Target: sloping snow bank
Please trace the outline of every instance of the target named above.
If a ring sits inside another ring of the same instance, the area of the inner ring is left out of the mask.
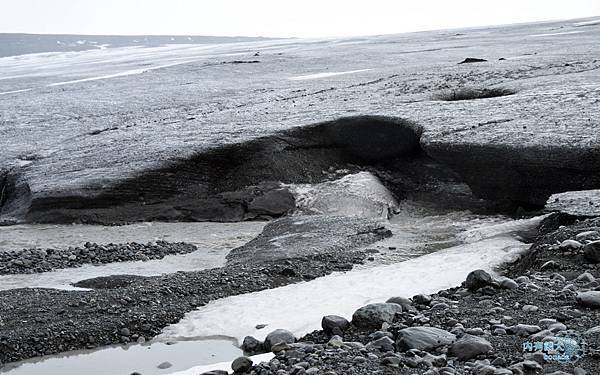
[[[211,365],[199,366],[194,367],[187,370],[173,373],[169,375],[194,375],[201,374],[206,372],[220,370],[227,371],[231,371],[231,365],[233,361],[225,362],[216,363]],[[266,353],[250,357],[249,358],[256,364],[263,362],[267,362],[271,360],[275,355],[271,353]]]
[[[278,328],[285,328],[299,336],[319,328],[322,315],[335,314],[350,318],[355,310],[365,304],[384,301],[393,296],[410,296],[420,293],[431,293],[460,284],[471,270],[480,269],[492,271],[494,267],[511,260],[530,246],[517,240],[516,232],[535,228],[543,217],[530,219],[514,221],[508,224],[494,225],[494,229],[479,228],[477,234],[471,233],[471,242],[395,264],[334,274],[308,282],[218,300],[189,313],[178,323],[165,328],[158,339],[171,340],[179,338],[220,335],[241,339],[249,334],[261,340],[271,331]],[[267,324],[266,328],[258,330],[256,324]]]

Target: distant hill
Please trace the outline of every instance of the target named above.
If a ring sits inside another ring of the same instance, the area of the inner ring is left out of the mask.
[[[168,44],[202,44],[225,43],[267,40],[273,38],[251,37],[231,37],[209,36],[174,36],[152,35],[145,36],[141,35],[129,36],[79,35],[45,34],[32,34],[0,33],[0,57],[4,57],[34,53],[79,51],[103,48],[109,48],[129,46],[158,46]]]

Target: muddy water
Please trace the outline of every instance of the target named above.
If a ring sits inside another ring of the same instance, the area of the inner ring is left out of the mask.
[[[25,225],[0,227],[0,248],[10,250],[32,247],[49,247],[62,248],[70,246],[80,246],[87,241],[99,243],[111,243],[136,242],[145,243],[158,240],[189,242],[197,246],[198,250],[192,253],[181,255],[170,255],[158,260],[114,263],[95,266],[87,265],[78,268],[62,269],[44,273],[19,275],[0,275],[0,290],[28,287],[44,287],[60,289],[77,289],[70,285],[78,281],[95,277],[123,274],[146,276],[158,275],[180,271],[192,271],[219,267],[225,264],[225,257],[230,250],[249,241],[261,232],[265,222],[244,222],[242,223],[144,223],[115,227],[109,227],[89,225]]]
[[[491,270],[495,266],[514,257],[529,247],[522,239],[522,234],[535,228],[541,218],[515,220],[499,215],[477,215],[467,211],[445,211],[415,202],[400,202],[397,208],[400,213],[386,223],[395,236],[368,247],[376,250],[371,260],[349,272],[337,273],[311,281],[215,301],[195,311],[189,312],[179,323],[166,327],[153,346],[134,345],[127,348],[111,347],[89,352],[69,353],[37,359],[3,369],[11,375],[48,373],[66,375],[84,374],[128,374],[136,370],[144,375],[173,373],[196,375],[199,369],[217,368],[228,369],[229,362],[240,354],[237,344],[246,334],[262,338],[270,331],[277,328],[287,328],[300,335],[318,328],[321,317],[329,313],[349,317],[355,309],[367,303],[383,301],[393,295],[410,296],[419,293],[429,293],[460,283],[469,271],[478,268]],[[99,275],[122,274],[153,274],[207,268],[223,264],[227,251],[253,238],[263,227],[263,223],[218,224],[214,223],[169,224],[156,223],[122,227],[60,226],[21,226],[12,233],[4,228],[2,240],[5,247],[20,248],[26,243],[44,247],[54,244],[78,245],[86,241],[104,242],[149,241],[160,239],[192,242],[201,248],[195,253],[147,262],[129,262],[95,267],[91,266],[36,275],[11,275],[0,277],[1,287],[39,286],[68,288],[70,282]],[[158,365],[166,360],[173,365],[167,369],[158,369]],[[197,340],[197,337],[216,337],[228,339]],[[256,324],[267,324],[266,329],[256,330]],[[165,345],[170,341],[178,344]]]

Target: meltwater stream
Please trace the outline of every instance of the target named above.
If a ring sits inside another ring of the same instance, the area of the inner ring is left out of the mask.
[[[132,369],[145,375],[175,373],[179,375],[193,375],[212,369],[230,370],[229,362],[240,354],[237,344],[248,334],[262,340],[270,331],[279,328],[289,329],[298,336],[319,328],[322,315],[335,314],[350,318],[354,310],[368,303],[384,301],[392,296],[410,296],[420,293],[432,293],[444,288],[459,285],[470,271],[480,268],[488,270],[513,258],[530,246],[522,241],[522,234],[535,229],[542,217],[516,220],[500,215],[479,215],[466,211],[443,211],[418,202],[401,202],[398,207],[400,213],[385,224],[395,236],[367,247],[378,250],[372,260],[349,271],[336,273],[310,281],[214,301],[189,313],[178,323],[167,327],[150,345],[136,345],[125,348],[113,347],[90,351],[69,353],[16,363],[0,371],[15,375],[25,375],[43,373],[67,375],[85,373],[98,375],[107,373],[104,368],[92,364],[111,360],[110,374],[130,374]],[[151,265],[146,262],[134,262],[51,272],[52,276],[32,275],[17,282],[18,276],[0,276],[0,287],[12,279],[12,287],[33,285],[65,288],[69,282],[103,273],[127,273],[150,274],[154,272],[209,268],[219,264],[228,250],[248,240],[261,230],[263,223],[218,224],[196,223],[165,224],[153,223],[145,240],[152,240],[151,235],[160,237],[161,229],[171,234],[170,240],[196,243],[204,252],[191,267],[182,255],[175,262],[168,257]],[[220,249],[214,257],[204,257],[209,247]],[[157,367],[167,360],[173,367],[161,369]],[[262,329],[256,329],[257,324],[267,325]]]
[[[82,280],[97,277],[123,274],[145,276],[151,276],[171,273],[179,271],[192,271],[220,267],[225,264],[225,257],[230,250],[249,241],[261,232],[266,222],[220,223],[156,223],[141,223],[122,226],[68,225],[23,225],[0,227],[0,250],[7,251],[33,247],[54,248],[62,248],[70,246],[81,246],[87,241],[101,244],[133,242],[144,243],[160,240],[176,242],[187,242],[197,246],[198,250],[189,254],[177,255],[169,255],[159,260],[122,262],[99,265],[85,265],[81,267],[34,274],[0,275],[0,290],[28,287],[42,287],[60,289],[79,289],[70,285]]]

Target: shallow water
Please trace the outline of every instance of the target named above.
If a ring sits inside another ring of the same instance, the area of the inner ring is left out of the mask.
[[[120,226],[109,226],[76,224],[70,225],[44,224],[29,224],[9,226],[0,226],[0,250],[19,250],[25,248],[60,248],[81,246],[87,241],[102,244],[113,243],[136,242],[143,243],[161,240],[175,242],[186,242],[194,244],[200,248],[212,246],[229,246],[229,242],[236,244],[248,237],[252,237],[259,233],[267,222],[252,222],[228,223],[215,223],[209,222],[187,223],[146,222]]]
[[[167,374],[176,371],[188,369],[193,366],[224,362],[242,354],[241,350],[233,345],[231,340],[220,338],[210,338],[212,339],[181,341],[170,344],[159,342],[148,345],[135,345],[110,347],[98,350],[86,351],[76,351],[14,363],[0,370],[0,373],[6,373],[12,375],[36,375],[43,374],[70,375],[93,374],[128,375],[136,371],[145,375]],[[156,366],[168,361],[173,366],[161,370]]]
[[[113,263],[95,266],[87,265],[78,268],[62,269],[44,273],[17,275],[0,275],[0,290],[28,287],[43,287],[61,289],[78,289],[71,286],[75,282],[95,277],[123,274],[146,276],[158,275],[180,271],[190,271],[221,267],[226,263],[225,257],[230,250],[248,242],[262,231],[265,222],[243,222],[241,223],[145,223],[110,227],[87,225],[23,225],[8,227],[0,227],[0,247],[11,250],[32,247],[57,247],[80,246],[87,241],[99,243],[108,243],[137,242],[144,243],[159,240],[178,242],[182,241],[191,243],[197,246],[198,250],[192,253],[180,255],[170,255],[158,260]]]
[[[150,347],[136,345],[127,349],[113,348],[48,357],[27,362],[9,373],[16,375],[46,373],[126,374],[136,371],[145,374],[166,374],[193,375],[212,369],[229,369],[231,360],[240,354],[237,345],[246,334],[262,339],[275,328],[287,328],[299,336],[319,328],[322,315],[335,314],[350,318],[355,309],[368,303],[384,301],[393,295],[410,296],[419,293],[429,293],[460,284],[469,272],[478,268],[489,270],[513,258],[529,247],[522,239],[521,234],[536,227],[541,218],[516,220],[500,215],[479,215],[466,211],[446,211],[416,202],[405,201],[393,204],[399,214],[385,223],[394,236],[367,247],[376,251],[370,260],[348,272],[336,273],[310,281],[269,290],[221,299],[188,313],[181,321],[164,329],[157,341],[179,343],[172,346],[157,342]],[[198,270],[222,265],[229,250],[246,242],[259,233],[265,223],[222,224],[218,223],[145,223],[122,227],[66,226],[20,226],[1,232],[4,244],[13,249],[25,246],[78,245],[86,241],[103,242],[150,241],[160,239],[191,242],[201,249],[191,254],[169,256],[159,260],[90,266],[35,275],[9,275],[0,277],[0,289],[21,286],[39,286],[68,288],[71,282],[91,277],[114,274],[130,274],[147,275],[174,272],[178,270]],[[381,207],[389,207],[389,199],[373,200],[372,194],[354,204],[361,216],[381,217]],[[316,207],[315,202],[338,205],[334,194],[326,194],[308,201],[311,207]],[[229,337],[225,340],[189,341],[201,337]],[[162,370],[155,367],[166,360],[175,366]],[[256,324],[267,324],[266,328],[257,331]],[[373,192],[370,182],[365,190]],[[108,361],[110,368],[101,366]]]
[[[398,263],[357,269],[344,273],[336,273],[310,281],[214,301],[189,313],[178,323],[165,328],[159,338],[164,340],[209,335],[217,333],[241,339],[249,334],[261,340],[271,331],[278,328],[286,328],[299,336],[319,328],[322,315],[335,314],[349,318],[356,309],[368,303],[381,302],[392,296],[412,296],[419,293],[431,293],[460,284],[471,270],[480,269],[492,271],[495,266],[513,259],[530,246],[519,241],[518,232],[537,226],[541,218],[515,221],[506,219],[504,223],[496,223],[471,230],[464,243]],[[259,330],[255,328],[257,324],[267,324],[266,328]]]

